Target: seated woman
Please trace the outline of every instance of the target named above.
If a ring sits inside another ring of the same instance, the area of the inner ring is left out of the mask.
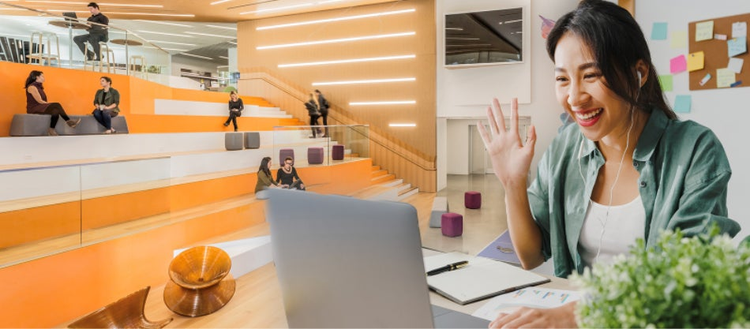
[[[115,133],[115,129],[112,128],[111,123],[111,118],[116,117],[120,111],[119,106],[120,96],[118,91],[111,87],[112,82],[111,78],[105,76],[100,79],[100,83],[103,88],[97,91],[94,100],[95,109],[92,113],[96,120],[106,129],[104,133],[109,134]]]
[[[55,130],[55,126],[61,116],[71,128],[75,128],[79,124],[81,119],[71,120],[59,103],[49,103],[43,86],[45,79],[43,72],[34,70],[30,72],[26,80],[25,85],[27,100],[27,113],[34,114],[51,115],[50,125],[48,131],[48,136],[58,136]]]
[[[261,162],[259,169],[257,173],[257,181],[255,189],[255,193],[271,187],[276,188],[289,187],[286,185],[281,185],[275,182],[271,173],[270,169],[271,163],[272,165],[271,157],[264,157]]]
[[[244,108],[243,102],[242,100],[235,91],[230,91],[230,101],[228,102],[229,112],[229,118],[225,121],[224,126],[229,126],[230,120],[233,125],[235,133],[238,129],[237,121],[236,118],[241,116],[241,112]]]
[[[284,162],[284,166],[280,168],[277,173],[277,177],[276,182],[281,184],[286,185],[291,189],[293,188],[305,191],[305,186],[297,174],[296,170],[293,166],[293,161],[292,157],[286,157]]]

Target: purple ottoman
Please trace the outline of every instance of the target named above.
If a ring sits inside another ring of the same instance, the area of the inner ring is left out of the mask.
[[[344,146],[342,145],[333,145],[332,148],[332,160],[343,160],[344,158]]]
[[[454,237],[461,236],[463,231],[463,216],[459,214],[455,213],[444,213],[441,217],[441,228],[443,236]]]
[[[294,150],[292,149],[280,149],[279,154],[279,165],[283,164],[284,162],[286,157],[291,157],[294,161]]]
[[[322,164],[324,160],[324,148],[320,147],[309,147],[308,150],[308,163],[311,164]]]
[[[467,191],[469,192],[465,192],[465,207],[471,209],[477,209],[481,208],[481,194],[480,192],[472,191]]]

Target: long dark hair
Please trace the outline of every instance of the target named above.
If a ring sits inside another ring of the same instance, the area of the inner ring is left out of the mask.
[[[24,89],[28,88],[28,86],[37,81],[35,80],[44,73],[41,71],[34,70],[32,71],[31,71],[25,82],[24,87]]]
[[[268,176],[271,176],[271,172],[269,168],[268,169],[268,164],[271,160],[271,157],[264,157],[261,162],[259,170],[259,172],[262,171]]]
[[[547,38],[547,51],[549,56],[553,61],[558,42],[566,32],[570,32],[583,40],[589,47],[596,63],[604,78],[606,87],[635,108],[649,113],[655,107],[663,111],[666,116],[671,119],[677,119],[676,115],[667,104],[659,82],[657,72],[653,64],[646,40],[638,24],[629,12],[623,8],[613,3],[600,0],[582,0],[576,9],[568,13],[559,19]],[[643,61],[648,68],[648,76],[644,85],[640,87],[635,67],[639,60]]]

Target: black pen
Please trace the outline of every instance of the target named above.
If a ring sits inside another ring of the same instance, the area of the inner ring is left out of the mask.
[[[459,269],[468,265],[468,261],[461,261],[455,263],[449,264],[444,266],[427,272],[427,276],[430,276],[442,273],[448,271]]]

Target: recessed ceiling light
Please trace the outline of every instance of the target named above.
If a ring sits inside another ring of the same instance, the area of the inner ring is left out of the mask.
[[[417,78],[395,78],[393,79],[384,79],[362,80],[341,81],[331,82],[318,82],[312,83],[313,86],[336,85],[360,84],[386,83],[393,82],[406,82],[415,81]]]
[[[296,26],[316,24],[329,22],[333,22],[351,20],[365,18],[384,16],[405,13],[414,12],[416,9],[408,9],[404,10],[392,11],[387,12],[367,14],[363,15],[350,16],[327,19],[300,22],[294,23],[266,26],[256,28],[256,30],[263,30],[280,28]]]
[[[310,66],[325,65],[337,64],[352,63],[364,62],[377,61],[392,60],[403,59],[409,59],[416,58],[416,55],[410,55],[390,56],[382,57],[360,58],[354,59],[338,60],[330,61],[314,62],[302,63],[286,64],[282,64],[278,65],[279,68],[290,67]]]
[[[416,123],[392,123],[388,125],[391,127],[416,127]]]
[[[193,26],[184,24],[173,23],[156,21],[146,20],[138,19],[133,20],[135,21],[146,22],[151,23],[165,25],[171,26],[175,26],[189,28],[193,28]]]
[[[213,60],[213,58],[204,56],[197,55],[184,52],[180,53],[180,55],[182,55],[192,57],[204,59],[211,60]]]
[[[405,101],[386,101],[364,102],[350,102],[349,105],[352,106],[373,105],[401,105],[412,104],[416,104],[416,101],[412,100],[409,100]]]
[[[112,3],[97,3],[101,6],[116,7],[125,7],[148,8],[163,8],[163,5],[156,5],[134,4]],[[87,6],[88,2],[83,2],[61,1],[37,0],[27,0],[24,2],[31,3],[36,3],[55,4],[70,5],[74,5]]]
[[[242,12],[238,15],[254,14],[267,12],[278,11],[284,10],[311,6],[314,4],[312,3],[302,3],[304,4],[299,4],[281,7],[270,8],[266,9],[255,10],[255,11]]]
[[[360,37],[347,38],[339,39],[332,39],[316,41],[308,42],[275,45],[269,46],[260,46],[255,48],[259,50],[266,49],[283,48],[301,46],[323,44],[337,43],[353,41],[366,40],[386,38],[395,37],[407,36],[411,36],[417,34],[414,32],[405,32],[403,33],[385,34],[375,35]]]
[[[444,28],[447,30],[459,31],[463,31],[465,29],[461,28],[457,28],[449,27]]]
[[[139,30],[136,32],[151,34],[157,34],[162,35],[173,36],[189,38],[195,38],[192,36],[182,34],[178,34],[161,32],[151,31],[143,30]]]
[[[230,59],[226,56],[218,56],[220,58],[229,60],[227,59]]]
[[[223,3],[231,1],[232,0],[218,0],[220,1],[215,1],[210,3],[210,5],[214,5]]]
[[[172,44],[190,46],[198,46],[195,44],[183,43],[167,41],[153,40],[146,40],[147,42],[154,43]]]
[[[204,33],[192,32],[184,32],[187,34],[204,36],[222,38],[230,39],[234,39],[238,38],[236,36],[232,36],[220,35]]]
[[[237,28],[235,27],[220,26],[214,25],[205,25],[208,27],[222,29],[231,30],[235,30],[236,32]]]

